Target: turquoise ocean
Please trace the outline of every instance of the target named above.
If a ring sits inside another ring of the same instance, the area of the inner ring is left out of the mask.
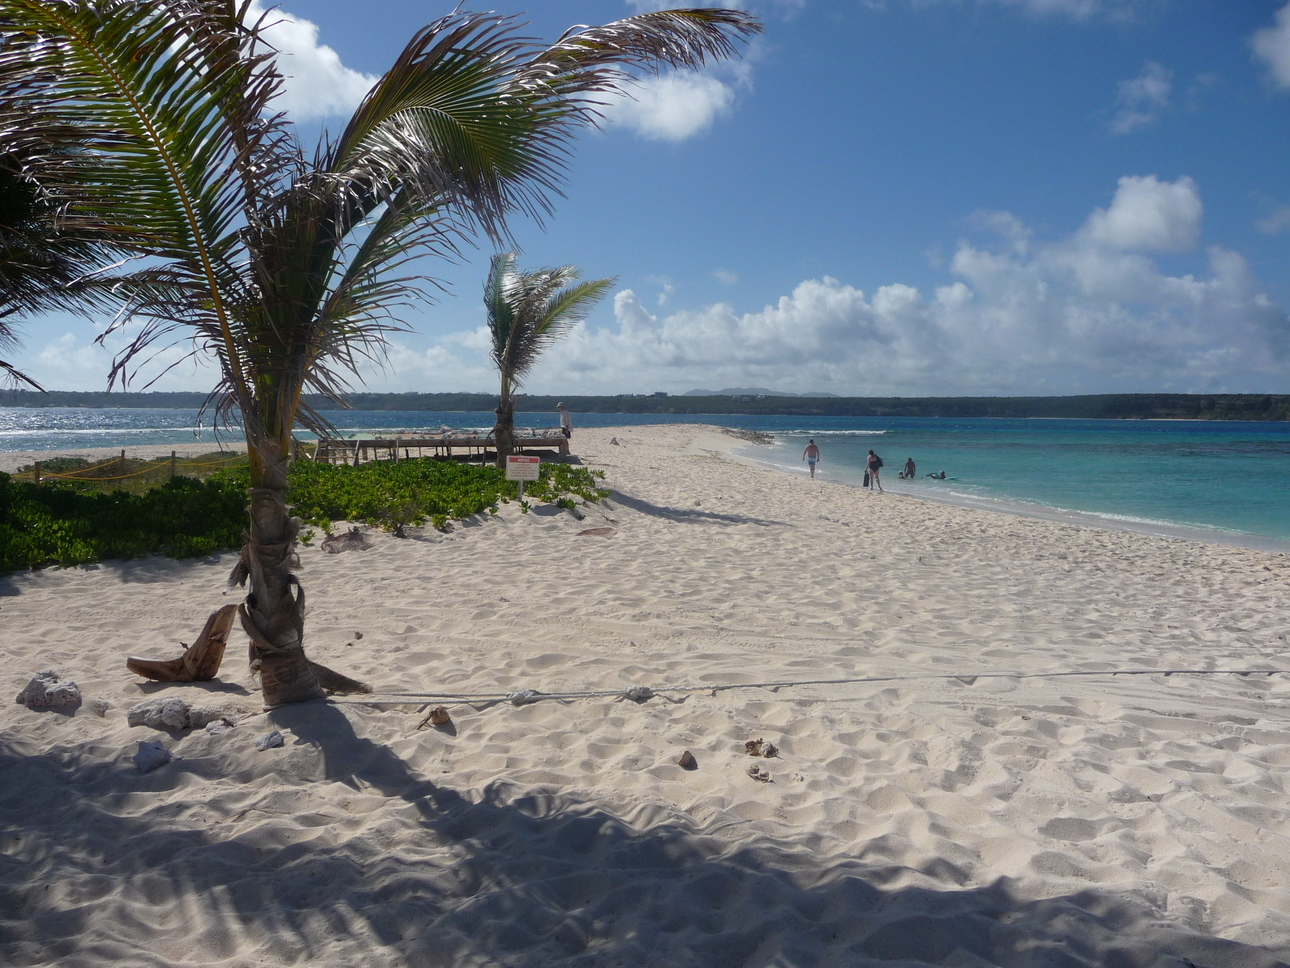
[[[890,491],[946,502],[1125,530],[1290,551],[1290,424],[1257,422],[970,419],[940,418],[780,417],[705,415],[575,414],[575,427],[610,427],[685,422],[761,431],[772,436],[773,444],[742,446],[742,456],[806,479],[801,451],[812,437],[823,452],[817,474],[823,479],[859,486],[868,449],[884,457],[883,486]],[[215,442],[210,428],[198,429],[195,410],[0,408],[0,451],[21,451]],[[327,415],[345,434],[491,428],[493,415],[487,412],[343,411]],[[554,413],[519,413],[516,422],[523,427],[554,427]],[[916,461],[919,478],[905,483],[896,477],[908,456]],[[947,479],[932,481],[924,475],[943,470]]]

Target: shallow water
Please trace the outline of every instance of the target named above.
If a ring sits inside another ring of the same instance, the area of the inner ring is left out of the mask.
[[[1258,422],[966,419],[944,418],[771,417],[735,415],[575,414],[575,428],[698,422],[772,433],[773,445],[745,448],[746,455],[793,473],[806,474],[800,453],[812,436],[823,451],[818,475],[830,480],[859,484],[869,447],[884,457],[883,483],[888,489],[943,500],[1079,521],[1091,515],[1091,523],[1210,540],[1227,540],[1290,551],[1290,424]],[[199,429],[196,410],[0,408],[0,451],[142,446],[216,440],[209,426]],[[327,414],[343,433],[408,432],[491,428],[491,412],[342,411]],[[519,427],[556,427],[555,413],[517,413]],[[910,482],[897,481],[897,472],[912,455],[920,477]],[[925,474],[945,470],[945,481],[930,481]]]

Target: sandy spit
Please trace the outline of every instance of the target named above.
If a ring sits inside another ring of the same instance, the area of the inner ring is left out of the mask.
[[[1286,611],[1290,558],[1277,554],[1085,528],[866,492],[739,463],[724,452],[743,443],[707,427],[576,430],[580,460],[605,471],[614,495],[597,507],[517,509],[401,540],[376,532],[370,549],[336,556],[301,549],[311,655],[383,691],[485,697],[531,688],[546,693],[654,688],[664,694],[640,703],[616,696],[512,703],[444,697],[453,724],[417,731],[427,702],[379,706],[343,701],[262,712],[237,633],[218,681],[185,687],[144,684],[124,669],[127,654],[174,655],[219,604],[232,556],[178,563],[160,558],[0,578],[0,814],[0,962],[6,965],[667,966],[1275,966],[1290,960],[1290,622]],[[127,726],[126,710],[155,695],[226,704],[246,717],[224,734]],[[79,708],[36,712],[11,702],[33,673],[49,667],[78,682],[87,700]],[[140,740],[162,742],[176,759],[144,775],[130,761]],[[284,747],[258,752],[252,740],[277,728]],[[753,738],[779,747],[770,760],[743,752]],[[688,749],[698,768],[675,764]]]

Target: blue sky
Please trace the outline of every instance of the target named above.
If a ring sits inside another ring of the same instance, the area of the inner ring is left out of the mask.
[[[766,28],[743,59],[697,74],[646,80],[635,101],[614,104],[606,130],[583,135],[568,171],[566,194],[545,226],[515,222],[521,266],[577,263],[588,277],[617,276],[615,294],[549,355],[524,388],[561,395],[756,386],[849,395],[1028,394],[1152,391],[1290,392],[1290,1],[1273,0],[746,0]],[[447,10],[412,0],[288,0],[276,37],[290,81],[286,104],[310,144],[321,125],[336,125],[417,28]],[[385,369],[366,374],[369,390],[495,390],[482,338],[481,284],[491,250],[484,246],[459,265],[426,264],[452,294],[406,317],[417,333],[397,336]],[[90,345],[101,322],[52,317],[25,323],[26,350],[14,361],[51,389],[103,389],[110,352]],[[524,16],[535,35],[552,41],[568,25],[610,21],[658,4],[613,0],[555,1],[501,8]],[[158,389],[207,389],[210,371],[184,365],[160,379]]]

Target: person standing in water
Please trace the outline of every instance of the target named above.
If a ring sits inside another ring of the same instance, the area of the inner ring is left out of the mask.
[[[814,478],[816,463],[818,462],[820,454],[819,449],[811,438],[803,453],[803,459],[807,460],[811,478]]]
[[[907,480],[913,479],[916,475],[916,466],[912,457],[909,457],[906,462],[904,468],[904,478]]]
[[[871,448],[868,452],[867,465],[871,483],[870,489],[876,486],[879,491],[883,491],[879,477],[879,471],[882,465],[882,460]]]

